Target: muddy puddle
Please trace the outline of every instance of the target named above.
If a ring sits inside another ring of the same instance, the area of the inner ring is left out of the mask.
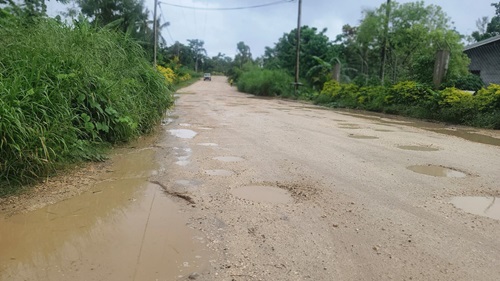
[[[244,159],[240,157],[234,156],[217,156],[219,157],[215,157],[212,159],[218,160],[224,162],[237,162],[244,161]]]
[[[416,120],[417,121],[412,121],[398,120],[403,117],[394,116],[394,119],[390,118],[386,118],[385,116],[374,113],[357,114],[345,112],[338,112],[341,114],[354,117],[357,117],[369,120],[377,121],[377,124],[393,124],[409,126],[430,131],[437,133],[458,137],[473,142],[497,146],[500,146],[500,138],[493,137],[488,135],[482,134],[468,128],[449,128],[442,124],[438,123],[433,123]]]
[[[500,220],[500,198],[492,197],[453,197],[450,202],[456,207],[466,212],[473,214],[498,220]]]
[[[414,165],[416,166],[412,166],[406,167],[410,170],[414,172],[430,176],[438,177],[459,178],[463,178],[467,176],[467,174],[454,169],[444,167],[435,165]]]
[[[9,217],[0,217],[0,280],[150,280],[178,280],[179,276],[187,277],[194,272],[200,272],[208,265],[209,253],[200,234],[186,226],[187,219],[180,211],[176,202],[166,196],[160,187],[146,181],[155,169],[154,150],[145,148],[132,153],[128,150],[120,150],[112,159],[113,163],[104,177],[87,192],[64,201],[30,212]]]
[[[478,133],[465,129],[453,129],[453,130],[442,128],[443,129],[433,128],[420,127],[420,128],[443,134],[457,137],[474,142],[479,143],[497,146],[500,146],[500,138],[497,138]]]
[[[215,143],[199,143],[197,145],[202,146],[206,146],[215,147],[219,145]]]
[[[190,158],[192,154],[192,149],[190,148],[182,148],[174,147],[174,152],[176,156],[177,160],[175,163],[177,165],[185,167],[191,163]]]
[[[289,192],[283,189],[271,186],[244,186],[230,190],[232,194],[239,198],[256,202],[268,203],[283,204],[289,203],[293,202],[293,199]]]
[[[439,148],[434,147],[430,146],[418,145],[400,145],[402,146],[398,146],[398,148],[403,150],[418,151],[427,151],[425,152],[439,151]]]
[[[190,139],[194,138],[197,134],[195,131],[187,129],[172,129],[167,131],[171,132],[169,133],[172,135],[179,138],[186,139]]]
[[[348,137],[356,139],[379,139],[379,138],[375,136],[363,135],[358,135],[350,134]]]
[[[217,169],[215,170],[205,170],[205,174],[212,176],[231,176],[235,174],[233,171]]]

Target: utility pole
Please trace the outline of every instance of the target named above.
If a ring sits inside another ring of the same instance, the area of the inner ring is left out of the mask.
[[[156,67],[157,63],[157,47],[158,35],[157,16],[157,12],[158,0],[155,0],[154,3],[154,13],[153,18],[154,16],[153,23],[154,42],[154,59],[153,66]]]
[[[381,59],[380,74],[381,84],[384,85],[385,73],[385,66],[387,57],[388,41],[388,31],[390,18],[391,8],[391,0],[387,0],[386,9],[386,15],[384,25],[384,33],[383,44],[381,52]]]
[[[295,95],[297,95],[297,91],[299,84],[299,72],[300,48],[301,34],[300,36],[301,28],[301,12],[302,0],[298,0],[298,10],[297,31],[297,35],[296,42],[297,40],[296,49],[296,59],[295,80],[294,87],[295,91]]]

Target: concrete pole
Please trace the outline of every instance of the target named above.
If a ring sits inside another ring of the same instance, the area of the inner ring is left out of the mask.
[[[300,41],[301,37],[300,33],[301,29],[301,12],[302,0],[298,0],[298,11],[297,30],[297,36],[296,41],[297,39],[296,50],[296,60],[295,79],[294,87],[295,89],[295,95],[297,94],[297,90],[299,85],[299,75],[300,47]]]
[[[157,47],[158,35],[157,16],[157,12],[158,0],[155,0],[154,3],[154,8],[153,23],[154,41],[154,58],[153,65],[156,69],[157,61]]]

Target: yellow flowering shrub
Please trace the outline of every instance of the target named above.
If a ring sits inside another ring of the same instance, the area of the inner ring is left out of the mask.
[[[438,102],[440,106],[445,107],[450,107],[467,105],[472,106],[473,104],[473,97],[470,93],[451,87],[452,88],[447,88],[441,91],[440,94],[441,98],[439,102]]]
[[[491,84],[486,88],[484,88],[478,91],[474,98],[479,110],[499,110],[500,108],[500,85],[496,84]]]
[[[171,68],[167,68],[159,65],[157,65],[157,68],[160,73],[164,76],[169,83],[170,84],[175,84],[173,83],[177,80],[177,76],[175,73]]]

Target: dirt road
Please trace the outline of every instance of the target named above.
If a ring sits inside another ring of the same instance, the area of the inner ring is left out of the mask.
[[[470,131],[444,127],[435,124],[372,116],[359,117],[346,112],[331,111],[305,104],[279,100],[260,99],[230,90],[223,77],[214,77],[213,82],[200,82],[182,90],[175,109],[173,122],[167,126],[175,140],[169,142],[179,149],[174,158],[166,157],[170,167],[167,173],[156,178],[165,185],[190,192],[196,201],[196,207],[191,210],[192,225],[203,232],[210,241],[209,246],[220,257],[212,262],[212,268],[202,275],[202,280],[496,280],[500,277],[500,220],[466,213],[449,202],[453,197],[470,196],[500,196],[500,132]],[[490,206],[489,215],[500,219],[499,204]],[[483,144],[452,136],[457,134],[493,144]],[[478,205],[483,212],[493,200],[487,200],[487,206]],[[280,190],[286,190],[292,198],[288,198]],[[185,138],[174,137],[183,133]]]
[[[500,208],[497,200],[500,195],[500,132],[451,127],[399,118],[329,110],[303,103],[272,99],[255,98],[230,88],[223,77],[213,77],[211,82],[199,82],[180,91],[175,108],[162,125],[163,132],[155,143],[115,158],[115,162],[130,161],[127,165],[110,168],[108,179],[100,182],[114,184],[110,187],[95,187],[81,201],[95,201],[105,212],[119,215],[88,219],[70,229],[51,228],[45,236],[58,233],[50,248],[63,248],[44,258],[39,254],[29,265],[11,260],[20,250],[24,256],[30,256],[29,246],[0,253],[0,261],[10,266],[0,267],[4,280],[78,280],[332,280],[498,280],[500,276]],[[94,207],[70,203],[70,210],[51,208],[40,213],[50,221],[59,218],[78,221]],[[124,191],[117,180],[137,180],[141,191]],[[0,222],[0,227],[14,228],[31,220],[16,217]],[[16,237],[8,237],[0,230],[0,245],[16,245]],[[108,199],[97,200],[109,190],[119,190],[105,196],[116,199],[110,207]],[[157,192],[160,186],[168,191],[169,199]],[[161,217],[166,213],[174,213],[183,219],[173,218]],[[83,228],[86,238],[74,238]],[[103,225],[97,232],[94,225]]]

